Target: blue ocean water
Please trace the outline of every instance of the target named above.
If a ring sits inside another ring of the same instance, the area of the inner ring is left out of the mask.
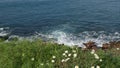
[[[85,35],[89,36],[89,34],[94,35],[94,34],[101,35],[102,31],[103,32],[110,35],[108,36],[112,36],[113,35],[108,33],[119,34],[120,30],[120,1],[118,0],[0,0],[0,26],[1,28],[5,27],[9,27],[11,32],[11,34],[16,35],[25,35],[25,36],[29,35],[33,35],[37,32],[38,33],[47,34],[51,34],[56,33],[59,37],[60,32],[63,35],[67,33],[74,36],[77,35],[77,36],[81,36],[81,32],[83,36],[85,32]],[[105,36],[109,37],[106,35],[105,35]],[[58,32],[59,34],[57,34]]]

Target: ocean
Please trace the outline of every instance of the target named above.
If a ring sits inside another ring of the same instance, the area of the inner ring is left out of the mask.
[[[23,37],[21,36],[38,36],[48,38],[52,38],[56,39],[56,42],[61,44],[72,45],[77,45],[82,46],[83,41],[84,42],[91,41],[89,40],[97,42],[100,47],[103,42],[106,42],[120,39],[120,1],[118,0],[0,0],[0,32],[9,32],[11,36],[14,35]]]

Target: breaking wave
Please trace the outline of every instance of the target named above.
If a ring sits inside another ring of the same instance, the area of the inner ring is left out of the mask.
[[[5,28],[0,28],[0,36],[5,36],[9,34],[11,32],[8,31],[9,27],[3,27]]]
[[[34,35],[26,37],[25,36],[23,37],[16,35],[12,35],[12,34],[8,37],[10,38],[14,37],[18,37],[20,40],[24,39],[28,39],[32,41],[33,40],[38,39],[36,38],[40,38],[44,41],[50,41],[48,40],[52,41],[51,40],[56,43],[60,44],[64,44],[69,46],[73,46],[76,45],[80,47],[84,47],[83,43],[90,42],[88,41],[93,41],[97,43],[95,44],[99,47],[103,47],[102,46],[103,43],[107,43],[111,41],[120,41],[120,33],[118,32],[111,33],[103,31],[97,31],[99,32],[93,31],[86,31],[75,34],[71,33],[69,33],[59,30],[55,30],[57,31],[54,31],[50,33],[47,34],[41,33],[36,32]],[[5,36],[9,34],[11,32],[7,32],[9,31],[9,28],[7,27],[3,28],[0,28],[0,36]]]
[[[64,44],[69,46],[73,46],[76,45],[80,47],[84,47],[83,43],[85,43],[89,41],[93,41],[97,43],[95,44],[99,47],[102,47],[102,44],[105,43],[112,41],[118,41],[120,38],[120,33],[117,32],[113,33],[108,33],[104,31],[94,32],[96,31],[88,31],[82,32],[77,35],[72,34],[68,33],[66,33],[62,31],[57,30],[57,31],[50,32],[52,33],[47,35],[41,34],[37,34],[42,37],[52,39],[50,38],[54,39],[55,42],[59,44]]]

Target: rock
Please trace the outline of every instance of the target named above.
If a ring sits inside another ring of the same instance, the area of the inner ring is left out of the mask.
[[[5,33],[1,32],[0,35],[0,39],[3,40],[7,40],[9,38],[9,34],[7,33]]]
[[[86,43],[82,43],[86,46],[86,49],[95,49],[96,51],[97,47],[95,43],[96,42],[91,41],[90,41]]]
[[[92,49],[94,49],[95,51],[99,48],[97,46],[93,46]]]
[[[105,50],[110,48],[110,44],[108,43],[104,43],[102,47],[102,50]]]
[[[106,51],[107,49],[116,48],[120,48],[120,41],[114,41],[107,43],[105,43],[101,46],[103,47],[97,47],[96,43],[92,41],[90,41],[86,43],[82,43],[86,46],[85,47],[81,49],[84,51],[91,49],[94,49],[95,51],[100,48],[101,49]]]
[[[111,48],[114,48],[116,45],[116,41],[113,41],[109,42]]]
[[[110,45],[112,48],[116,48],[120,47],[120,41],[112,41],[111,43],[110,41]]]

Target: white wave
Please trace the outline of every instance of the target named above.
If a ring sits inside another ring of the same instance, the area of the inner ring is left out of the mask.
[[[1,32],[0,35],[2,37],[7,36],[9,34],[7,33]]]
[[[94,32],[96,31],[85,31],[78,34],[71,34],[63,31],[57,30],[58,31],[54,31],[48,34],[37,33],[37,31],[34,36],[24,37],[16,36],[14,36],[20,38],[18,39],[20,40],[27,39],[32,41],[36,39],[41,38],[46,41],[50,39],[55,40],[53,41],[59,44],[64,44],[70,46],[78,45],[80,47],[84,47],[83,43],[85,43],[89,41],[93,41],[97,43],[95,44],[99,47],[102,47],[102,44],[105,43],[110,42],[108,41],[120,40],[120,33],[118,32],[112,33],[108,33],[104,31]],[[3,34],[1,33],[1,35],[5,35]],[[11,37],[15,37],[13,36],[11,36]]]
[[[102,44],[105,43],[110,42],[108,41],[119,40],[120,38],[120,34],[118,32],[112,33],[114,34],[111,33],[107,34],[103,31],[98,32],[92,31],[87,31],[80,33],[79,34],[79,35],[74,36],[74,35],[67,33],[66,33],[62,31],[58,31],[60,30],[56,31],[55,31],[48,35],[44,35],[45,37],[57,39],[54,41],[59,44],[64,44],[70,46],[78,45],[80,47],[84,47],[83,43],[85,43],[89,41],[93,41],[96,42],[96,43],[98,47],[102,47]]]
[[[55,31],[54,33],[53,31],[51,37],[56,38],[58,40],[56,42],[59,44],[64,44],[70,46],[78,45],[79,47],[83,47],[83,43],[84,43],[91,40],[91,41],[95,41],[96,42],[96,40],[92,38],[87,38],[87,37],[86,35],[84,39],[82,38],[76,37],[78,36],[73,36],[72,34],[68,34],[64,32],[60,31]],[[97,41],[97,42],[101,43],[99,42],[103,42],[101,41]]]
[[[8,32],[7,34],[6,29],[9,29],[6,27],[4,28],[0,28],[0,36],[3,37],[8,35]]]

